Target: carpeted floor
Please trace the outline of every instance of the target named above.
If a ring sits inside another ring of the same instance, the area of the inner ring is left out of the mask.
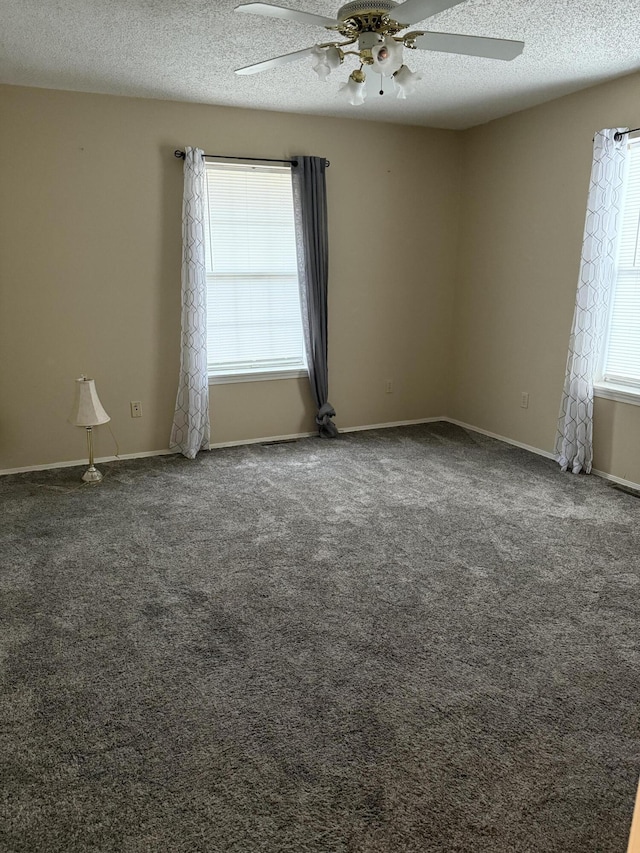
[[[109,464],[103,484],[78,488],[80,468],[0,477],[3,620],[2,774],[3,804],[0,851],[188,853],[624,853],[640,764],[639,689],[640,501],[593,477],[562,475],[554,463],[444,423],[344,435],[334,441],[307,439],[291,444],[241,447],[203,454],[194,462],[171,456]]]

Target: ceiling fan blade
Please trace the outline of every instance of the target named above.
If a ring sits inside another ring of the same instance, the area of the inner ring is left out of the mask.
[[[419,49],[468,55],[508,61],[512,60],[522,53],[524,46],[524,42],[520,41],[462,35],[431,32],[426,32],[415,38],[415,44]]]
[[[413,24],[424,20],[443,11],[459,4],[462,0],[404,0],[406,1],[393,8],[391,14],[394,20],[407,24]]]
[[[304,23],[325,27],[334,26],[338,23],[336,19],[326,17],[302,11],[260,2],[254,2],[239,5],[235,7],[235,11],[260,15],[265,16],[298,21]]]
[[[280,66],[292,62],[298,61],[309,55],[314,51],[314,46],[270,59],[259,63],[236,69],[235,73],[239,75],[248,75],[256,73]]]

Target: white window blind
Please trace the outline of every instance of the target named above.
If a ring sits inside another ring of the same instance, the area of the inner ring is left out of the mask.
[[[291,172],[288,166],[233,164],[208,161],[206,165],[207,195],[206,214],[207,322],[209,375],[222,377],[237,374],[305,369],[304,350],[298,284]]]
[[[603,381],[631,386],[640,390],[640,140],[630,142],[629,160],[618,252],[618,261],[605,351],[603,375]]]

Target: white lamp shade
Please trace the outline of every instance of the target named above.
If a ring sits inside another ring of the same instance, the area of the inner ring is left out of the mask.
[[[342,56],[340,50],[333,46],[331,46],[326,49],[325,54],[325,58],[326,62],[332,70],[333,70],[339,67],[342,61]]]
[[[390,77],[400,69],[403,63],[403,47],[402,43],[396,41],[391,37],[387,36],[383,43],[373,48],[372,53],[373,61],[372,66],[375,72],[385,76]]]
[[[360,82],[353,79],[353,76],[350,76],[347,82],[342,85],[338,91],[339,96],[347,100],[350,104],[355,106],[364,104],[366,97],[366,87],[364,81]]]
[[[331,71],[330,67],[324,63],[319,63],[313,66],[313,70],[317,73],[319,79],[323,82],[327,82],[328,77]]]
[[[422,79],[422,75],[417,72],[412,72],[406,65],[402,65],[400,69],[394,74],[393,79],[397,88],[397,97],[400,99],[406,99],[406,97],[414,92],[418,84]]]
[[[94,380],[82,377],[76,380],[76,390],[74,404],[68,420],[71,424],[81,427],[96,426],[110,421],[110,417],[103,408],[96,391]]]
[[[312,54],[312,66],[322,81],[325,82],[332,70],[338,67],[341,63],[341,55],[339,50],[335,47],[321,48],[316,44]]]

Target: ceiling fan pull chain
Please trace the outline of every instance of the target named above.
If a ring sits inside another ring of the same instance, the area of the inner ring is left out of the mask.
[[[384,75],[380,74],[380,88],[379,95],[384,95],[383,86],[383,76]]]

